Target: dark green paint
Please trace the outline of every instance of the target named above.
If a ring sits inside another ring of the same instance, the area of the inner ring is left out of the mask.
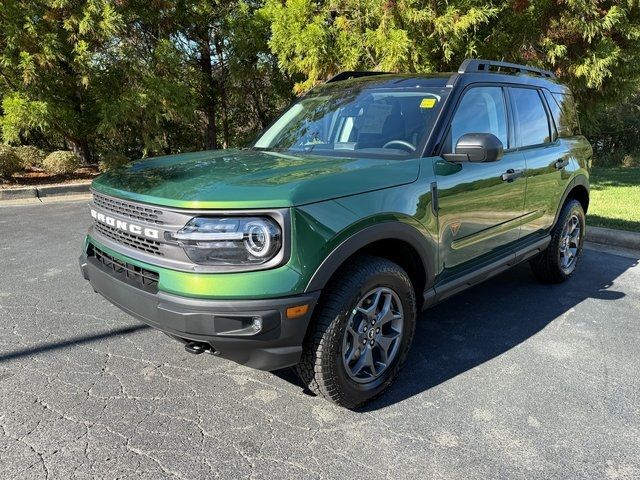
[[[576,175],[588,175],[586,161],[591,149],[584,139],[561,139],[534,158],[532,152],[511,151],[499,162],[476,164],[451,164],[438,157],[400,161],[275,158],[269,154],[249,152],[189,154],[140,162],[130,168],[102,176],[94,186],[101,191],[127,198],[165,205],[203,208],[207,205],[231,208],[292,206],[292,234],[291,255],[288,264],[275,269],[254,272],[205,274],[186,273],[159,267],[124,257],[129,262],[160,273],[160,289],[173,294],[202,298],[268,298],[302,293],[325,258],[341,243],[365,227],[382,222],[402,222],[412,226],[421,233],[433,260],[432,282],[440,282],[494,256],[528,236],[545,234],[551,226],[564,191]],[[511,183],[503,182],[499,174],[520,164],[528,173]],[[432,213],[430,185],[434,180],[438,183],[440,209],[437,217]],[[552,164],[558,156],[570,156],[571,162],[564,171],[558,171]],[[232,202],[236,188],[248,196]],[[262,160],[271,174],[264,175],[258,165]],[[199,192],[206,192],[205,200],[194,201]],[[284,173],[284,178],[277,180],[272,176],[275,171]],[[364,182],[354,180],[353,173],[363,176]],[[100,245],[112,255],[123,256]],[[455,233],[451,226],[460,223]],[[132,189],[124,195],[121,189]],[[121,186],[117,190],[106,185]],[[157,202],[159,195],[167,195]]]
[[[199,152],[161,157],[136,162],[132,165],[102,175],[93,181],[93,188],[104,193],[122,198],[154,204],[182,208],[205,209],[279,208],[306,204],[413,182],[418,174],[418,164],[416,160],[399,161],[395,160],[306,156],[248,150],[224,150]]]
[[[217,210],[290,208],[291,220],[290,257],[286,265],[263,271],[235,273],[194,273],[180,272],[129,259],[132,263],[160,273],[159,290],[189,297],[229,299],[271,298],[303,293],[322,264],[339,245],[369,226],[389,222],[400,222],[415,228],[429,259],[427,287],[437,285],[504,254],[507,250],[548,234],[567,191],[578,176],[584,177],[586,184],[592,151],[583,136],[556,139],[545,146],[507,150],[500,161],[489,163],[451,163],[438,156],[398,160],[307,155],[250,150],[207,151],[144,160],[101,176],[94,181],[93,188],[104,193],[126,199],[176,208]],[[442,122],[434,127],[433,143],[437,141],[437,132],[445,132],[456,95],[451,94],[452,106],[443,106]],[[532,77],[503,77],[503,81],[536,84],[546,81]],[[524,175],[511,182],[502,181],[501,175],[510,169],[523,170]],[[437,184],[439,210],[434,214],[431,183]],[[565,168],[557,169],[554,163],[565,158],[569,162]],[[462,76],[460,90],[471,81]],[[553,90],[563,91],[564,87],[552,85]],[[114,256],[122,255],[107,249]]]

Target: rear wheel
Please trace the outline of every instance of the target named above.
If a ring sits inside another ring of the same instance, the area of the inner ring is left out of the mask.
[[[410,279],[404,270],[394,263],[385,259],[369,256],[361,256],[348,264],[329,285],[307,340],[301,361],[297,368],[299,376],[312,391],[339,405],[349,408],[354,408],[382,393],[394,380],[405,359],[414,335],[416,314],[415,294]]]
[[[530,262],[533,271],[537,278],[546,283],[560,283],[569,278],[575,270],[583,249],[585,230],[585,215],[581,203],[571,198],[563,207],[557,222],[551,232],[551,241],[545,251],[539,255]]]

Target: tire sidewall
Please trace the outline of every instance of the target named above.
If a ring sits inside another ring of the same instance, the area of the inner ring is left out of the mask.
[[[330,352],[331,361],[334,365],[335,380],[349,398],[354,399],[354,404],[359,404],[376,396],[390,385],[395,378],[405,359],[411,344],[415,328],[416,315],[415,296],[412,286],[406,275],[402,276],[395,271],[390,271],[377,274],[368,278],[350,293],[348,302],[333,322],[332,327],[335,331],[331,335],[334,340],[331,345]],[[365,294],[378,287],[390,288],[396,292],[402,304],[404,319],[401,342],[397,354],[392,363],[379,378],[369,383],[363,384],[356,382],[350,378],[345,369],[343,362],[343,352],[342,352],[344,333],[352,311]]]

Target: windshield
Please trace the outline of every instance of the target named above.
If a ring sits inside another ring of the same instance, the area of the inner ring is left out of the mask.
[[[363,90],[335,89],[304,97],[283,114],[276,122],[261,135],[254,145],[255,149],[347,156],[382,156],[390,158],[408,158],[420,155],[427,135],[440,108],[447,90],[440,87],[428,88],[367,88]]]

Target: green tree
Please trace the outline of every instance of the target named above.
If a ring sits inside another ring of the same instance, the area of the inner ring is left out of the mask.
[[[484,31],[486,43],[480,51],[481,55],[500,55],[509,60],[525,62],[552,69],[561,80],[568,83],[579,100],[583,130],[592,135],[604,126],[598,122],[599,113],[608,106],[619,103],[638,90],[640,83],[640,4],[635,1],[606,0],[602,1],[591,0],[541,1],[519,0],[503,6],[497,24]]]
[[[307,78],[296,84],[297,91],[303,91],[343,70],[368,69],[391,71],[423,72],[447,69],[460,58],[478,53],[478,31],[497,16],[500,9],[491,2],[472,1],[368,0],[331,0],[327,1],[295,0],[267,0],[263,11],[272,23],[271,49],[277,54],[283,68],[291,74],[302,73]]]
[[[513,1],[445,0],[266,0],[264,12],[272,22],[270,45],[286,72],[304,75],[304,80],[296,84],[297,91],[304,91],[342,70],[364,69],[418,72],[455,70],[464,58],[474,56],[536,65],[554,70],[561,80],[569,83],[579,99],[583,113],[583,123],[591,133],[599,128],[593,113],[606,104],[616,102],[638,88],[640,76],[640,5],[634,1],[606,0],[519,0]]]
[[[3,97],[2,107],[4,111],[2,130],[4,141],[18,141],[21,133],[28,134],[29,130],[38,129],[52,135],[59,135],[84,162],[88,161],[90,156],[89,137],[97,126],[96,110],[100,108],[100,100],[94,86],[109,83],[108,77],[114,73],[105,67],[100,56],[122,27],[122,18],[110,3],[98,0],[79,2],[61,0],[53,2],[3,0],[0,4],[0,67],[4,81],[11,93]]]
[[[193,78],[197,100],[197,109],[202,122],[204,148],[211,149],[241,143],[246,139],[248,131],[263,128],[272,118],[274,111],[282,107],[291,97],[291,82],[280,70],[274,55],[270,51],[267,41],[270,34],[270,22],[259,9],[263,2],[251,0],[208,1],[204,0],[183,0],[179,3],[177,20],[179,33],[176,38],[196,74]]]
[[[132,1],[122,7],[124,26],[116,42],[101,55],[109,57],[109,64],[105,66],[110,72],[109,83],[103,81],[95,85],[101,99],[95,144],[101,152],[117,151],[126,154],[131,158],[193,150],[201,148],[198,138],[201,127],[197,109],[198,105],[197,90],[199,84],[195,79],[198,73],[183,52],[180,25],[177,21],[179,4],[175,2],[160,2],[149,8],[148,2]]]
[[[92,0],[80,2],[69,0],[1,0],[0,5],[0,80],[4,92],[2,102],[2,136],[5,141],[16,142],[33,135],[42,134],[54,145],[60,139],[86,163],[91,159],[91,148],[115,140],[136,153],[171,151],[171,138],[181,125],[195,122],[195,110],[188,82],[188,66],[172,38],[176,31],[166,27],[172,6],[151,10],[147,4]]]
[[[270,51],[269,42],[271,23],[261,8],[262,2],[242,1],[227,18],[225,23],[226,37],[225,48],[226,70],[225,81],[229,107],[228,112],[230,123],[236,127],[232,133],[231,142],[236,145],[246,144],[259,131],[267,127],[277,113],[290,103],[294,98],[292,86],[296,78],[301,78],[300,74],[292,77],[280,69],[277,57]]]

